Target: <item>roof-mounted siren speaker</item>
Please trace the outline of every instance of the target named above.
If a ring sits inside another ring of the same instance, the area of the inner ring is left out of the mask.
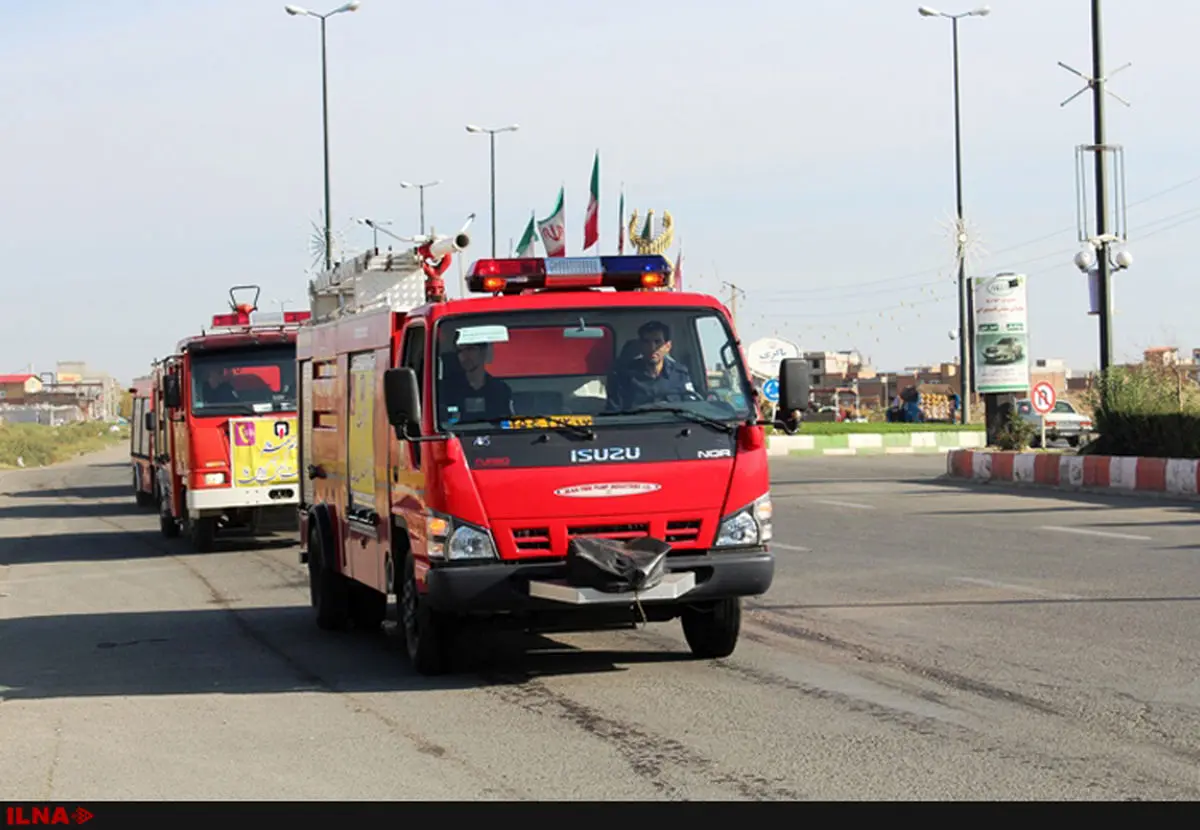
[[[229,293],[231,310],[237,313],[243,314],[247,316],[258,309],[258,300],[261,293],[260,287],[256,285],[239,285],[231,287]],[[253,291],[253,300],[239,302],[239,292],[246,292]]]

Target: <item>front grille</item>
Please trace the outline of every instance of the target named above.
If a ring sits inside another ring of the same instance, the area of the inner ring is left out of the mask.
[[[551,550],[550,532],[548,528],[526,528],[513,530],[514,543],[518,551],[543,550]]]
[[[585,536],[596,537],[619,540],[635,539],[649,535],[649,524],[623,524],[572,526],[568,527],[568,537]]]
[[[697,541],[701,527],[701,520],[669,521],[666,527],[666,536],[665,541],[671,544]]]
[[[703,546],[701,542],[702,520],[697,519],[674,519],[663,522],[601,523],[590,524],[550,525],[512,528],[511,536],[517,554],[561,556],[567,551],[555,547],[578,537],[604,538],[619,541],[629,541],[654,535],[676,548],[673,554],[682,554]]]

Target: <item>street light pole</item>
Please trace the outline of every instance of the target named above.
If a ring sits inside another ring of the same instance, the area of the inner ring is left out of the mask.
[[[405,189],[412,188],[417,188],[419,192],[420,233],[423,237],[425,233],[424,194],[425,187],[432,187],[441,183],[440,179],[431,182],[415,184],[405,181],[400,182],[400,186]]]
[[[320,23],[322,92],[322,105],[324,164],[324,234],[325,266],[326,270],[332,269],[332,235],[330,181],[328,94],[326,47],[326,19],[338,13],[357,11],[361,4],[358,0],[353,0],[326,14],[321,14],[293,5],[285,5],[285,10],[289,15],[310,16],[319,19]]]
[[[971,398],[975,386],[973,360],[974,334],[972,330],[970,292],[965,269],[965,246],[967,241],[964,222],[962,175],[958,24],[960,18],[971,16],[986,16],[991,11],[986,6],[970,11],[957,14],[947,14],[922,5],[917,11],[923,16],[948,18],[951,22],[952,29],[954,122],[956,202],[957,217],[956,240],[958,259],[959,338],[961,391],[961,424],[967,424],[970,418]]]
[[[496,170],[495,157],[495,134],[502,132],[514,132],[519,129],[519,125],[514,124],[503,127],[497,128],[485,128],[474,125],[465,125],[468,133],[485,133],[489,135],[490,143],[490,175],[491,207],[491,257],[496,257],[496,212],[495,179]]]
[[[1112,303],[1111,298],[1111,272],[1107,224],[1108,204],[1105,149],[1105,82],[1102,53],[1101,8],[1100,0],[1092,0],[1091,6],[1092,42],[1092,61],[1094,124],[1097,236],[1099,243],[1097,262],[1099,282],[1099,362],[1101,377],[1106,379],[1112,363],[1113,351]],[[1107,383],[1102,388],[1107,390]]]

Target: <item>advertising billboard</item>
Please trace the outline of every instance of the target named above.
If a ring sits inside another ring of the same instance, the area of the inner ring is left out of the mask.
[[[1004,274],[996,276],[972,278],[975,324],[975,392],[982,394],[1026,392],[1030,385],[1026,276],[1017,274]]]

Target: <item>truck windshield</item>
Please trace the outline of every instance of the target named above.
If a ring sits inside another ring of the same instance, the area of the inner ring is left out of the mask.
[[[568,428],[573,424],[604,424],[688,422],[720,426],[753,416],[753,403],[737,345],[724,317],[708,308],[587,308],[573,310],[522,311],[454,316],[439,322],[435,401],[440,429],[483,431],[513,420],[507,427]]]
[[[193,354],[191,361],[191,397],[193,413],[199,415],[226,415],[296,411],[295,352],[293,347],[264,346],[213,351],[204,351]]]

